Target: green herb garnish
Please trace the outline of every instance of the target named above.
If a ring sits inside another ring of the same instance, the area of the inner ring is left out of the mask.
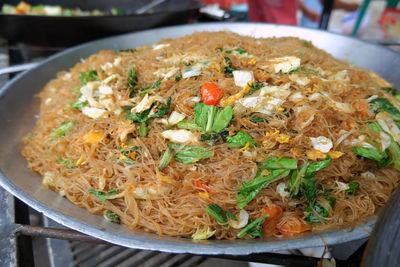
[[[126,111],[126,113],[125,117],[135,122],[140,123],[139,129],[139,133],[141,137],[147,136],[148,129],[147,128],[147,123],[150,119],[154,118],[158,118],[163,116],[168,113],[172,100],[170,96],[167,101],[167,104],[156,104],[156,102],[153,103],[150,108],[139,113],[133,113],[129,110]],[[154,114],[150,115],[149,115],[152,109],[154,109]]]
[[[354,195],[356,191],[360,186],[360,184],[359,183],[355,181],[352,181],[348,184],[349,188],[350,189],[345,190],[345,193],[348,195]]]
[[[66,122],[62,122],[60,126],[55,129],[51,134],[50,132],[50,137],[55,138],[57,138],[63,136],[68,132],[71,131],[72,127],[73,127],[74,123],[70,121],[64,121]]]
[[[56,160],[60,163],[63,164],[66,168],[71,169],[77,168],[77,167],[73,161],[64,160],[62,157],[60,157]]]
[[[233,68],[232,65],[231,59],[228,57],[226,56],[224,57],[226,64],[225,68],[224,66],[224,71],[226,74],[230,74],[235,70],[237,69],[235,68]]]
[[[96,70],[89,70],[85,72],[80,72],[79,77],[79,78],[81,82],[81,86],[85,86],[89,81],[93,81],[98,80],[98,74]]]
[[[304,210],[304,212],[306,216],[305,220],[311,224],[315,223],[319,223],[322,222],[323,219],[321,218],[325,218],[329,216],[329,212],[323,207],[318,204],[308,205]]]
[[[111,189],[107,192],[95,190],[94,189],[90,189],[89,188],[88,193],[97,196],[102,202],[103,207],[105,205],[105,201],[109,199],[114,199],[115,197],[114,195],[118,194],[120,192],[116,189]]]
[[[228,147],[231,148],[241,148],[247,145],[248,142],[250,148],[254,147],[255,146],[259,147],[260,145],[255,142],[250,135],[245,132],[241,131],[239,131],[236,135],[232,136],[229,136],[226,138]]]
[[[71,104],[71,107],[75,109],[79,109],[87,105],[88,103],[88,101],[80,101],[80,100],[82,96],[82,94],[80,93]]]
[[[172,143],[171,142],[169,147],[173,150],[175,154],[174,156],[176,160],[180,162],[185,164],[189,164],[197,162],[197,161],[211,157],[213,153],[213,151],[207,148],[198,146],[183,145]]]
[[[178,81],[182,79],[182,74],[179,74],[175,76],[175,81]]]
[[[134,67],[132,67],[129,72],[128,75],[128,80],[127,82],[128,90],[130,90],[130,95],[128,96],[132,97],[132,95],[134,92],[135,91],[134,88],[137,84],[138,80],[136,72],[136,68]]]

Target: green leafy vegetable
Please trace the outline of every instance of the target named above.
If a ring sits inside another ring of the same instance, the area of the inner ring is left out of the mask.
[[[307,201],[309,206],[303,210],[306,216],[306,221],[313,223],[321,222],[323,218],[328,216],[329,212],[324,208],[317,203],[317,192],[323,190],[323,194],[322,195],[329,203],[333,208],[336,199],[329,196],[329,190],[324,190],[322,185],[317,183],[317,178],[315,172],[319,171],[329,166],[332,160],[329,154],[326,159],[322,161],[314,162],[310,163],[306,162],[297,170],[293,171],[288,187],[290,194],[289,193],[290,198],[299,198],[303,195]]]
[[[246,234],[251,233],[256,233],[256,235],[262,235],[262,225],[264,222],[269,216],[269,215],[265,216],[261,216],[255,220],[250,223],[237,234],[237,237],[240,238],[244,237]],[[257,231],[254,231],[255,230]]]
[[[104,215],[105,219],[111,222],[118,223],[119,225],[120,221],[120,217],[116,214],[111,211],[108,210],[104,212]]]
[[[183,119],[185,120],[180,121],[177,125],[178,128],[192,130],[203,131],[203,128],[199,126],[194,122],[191,121],[187,119]]]
[[[259,144],[256,143],[252,138],[252,137],[245,132],[241,131],[240,131],[234,136],[229,136],[226,138],[227,142],[229,148],[243,147],[247,145],[247,143],[249,143],[249,147],[251,147],[251,148],[255,146],[259,147]]]
[[[306,174],[303,178],[301,189],[302,194],[303,194],[308,202],[311,203],[315,200],[316,196],[317,189],[316,184],[317,179],[314,173],[307,174],[306,172]]]
[[[175,76],[175,81],[178,81],[182,79],[182,74],[179,74]]]
[[[77,168],[77,167],[73,161],[64,160],[62,157],[60,157],[56,160],[60,163],[63,164],[66,168],[71,169]]]
[[[379,161],[386,159],[389,156],[386,150],[382,152],[377,148],[376,147],[372,148],[358,147],[353,147],[352,150],[352,152],[363,157],[374,160]]]
[[[265,187],[269,184],[278,180],[284,178],[288,176],[291,170],[281,169],[272,170],[271,174],[262,177],[262,170],[259,171],[254,179],[246,183],[242,183],[242,189],[238,193],[236,197],[237,199],[237,204],[240,209],[243,209],[247,204],[251,202],[258,193]]]
[[[400,111],[391,104],[388,99],[382,98],[378,98],[371,101],[370,101],[369,105],[371,110],[376,114],[380,112],[384,111],[390,114],[394,120],[400,120]]]
[[[195,116],[195,123],[200,127],[207,133],[214,132],[219,132],[226,128],[229,124],[233,116],[233,111],[232,107],[228,106],[221,110],[216,107],[212,105],[207,105],[203,103],[196,103],[194,108]]]
[[[187,146],[182,145],[173,143],[170,143],[170,148],[174,150],[175,154],[175,159],[180,162],[185,164],[189,164],[194,163],[200,160],[205,159],[209,157],[213,154],[213,151],[204,147],[187,145]]]
[[[390,136],[391,141],[388,149],[389,153],[389,156],[384,155],[384,158],[379,160],[378,158],[377,162],[378,160],[378,168],[381,168],[386,166],[392,163],[393,162],[396,169],[400,171],[400,147],[397,143],[389,133],[385,132],[388,136]],[[368,128],[372,131],[376,133],[379,133],[384,130],[382,128],[377,122],[373,122],[369,123]],[[380,153],[383,154],[385,153]]]
[[[172,100],[172,99],[173,98],[169,97],[166,105],[162,104],[159,104],[156,108],[156,110],[154,114],[149,117],[151,118],[158,118],[163,116],[169,112]]]
[[[82,94],[79,94],[71,104],[71,107],[75,109],[79,109],[87,105],[88,103],[88,101],[80,101],[80,99],[82,96]]]
[[[78,93],[79,92],[79,88],[78,87],[75,87],[71,88],[71,91],[75,93]]]
[[[322,161],[309,163],[307,162],[302,165],[299,170],[295,170],[292,174],[288,187],[290,191],[290,198],[298,198],[303,194],[309,202],[313,202],[315,198],[316,192],[316,177],[314,173],[325,168],[329,166],[332,160],[329,154],[326,159]]]
[[[220,137],[224,139],[229,136],[229,132],[227,131],[221,131],[223,132],[215,133],[206,133],[201,135],[199,139],[199,141],[203,141],[202,142],[206,141],[215,140],[219,138]]]
[[[250,181],[242,184],[242,189],[238,193],[236,197],[238,206],[241,209],[245,207],[261,190],[269,184],[283,178],[287,177],[290,173],[291,170],[297,169],[297,165],[296,161],[292,159],[280,158],[272,157],[263,163],[259,164],[259,170],[254,178]],[[261,175],[265,169],[271,172],[267,175]]]
[[[133,113],[129,110],[126,111],[126,113],[125,117],[128,119],[132,120],[132,121],[140,123],[139,130],[139,135],[143,137],[147,136],[148,130],[147,123],[150,119],[155,118],[161,117],[168,113],[172,101],[172,97],[169,97],[166,105],[153,103],[150,108],[139,113]],[[154,111],[155,111],[153,115],[149,115],[151,111],[154,107]]]
[[[384,130],[382,128],[377,122],[372,122],[368,124],[368,128],[374,132],[378,133]]]
[[[98,74],[96,70],[89,70],[85,72],[80,72],[79,77],[79,78],[81,82],[81,86],[84,86],[88,83],[86,82],[98,80]]]
[[[289,71],[288,75],[289,74],[293,74],[300,71],[300,68],[296,68],[296,69]]]
[[[325,218],[329,216],[329,212],[323,207],[318,204],[308,205],[304,210],[304,214],[305,213],[307,217],[304,219],[311,224],[315,223],[319,223],[322,222],[322,218]]]
[[[310,163],[307,168],[306,173],[307,174],[313,173],[323,169],[329,166],[332,160],[332,159],[328,154],[326,158],[326,159],[322,161],[314,162]]]
[[[148,132],[148,127],[146,122],[141,122],[139,128],[139,135],[142,137],[146,137]]]
[[[220,206],[216,204],[211,204],[213,205],[208,205],[205,209],[206,212],[215,219],[219,222],[225,224],[230,220],[228,219],[235,220],[236,220],[235,216],[231,213],[223,210]]]
[[[92,194],[96,196],[102,201],[102,205],[104,206],[107,199],[114,199],[115,197],[114,195],[118,194],[120,192],[116,189],[111,189],[107,192],[95,190],[93,189],[89,189],[88,192],[90,194]]]
[[[336,199],[337,198],[329,197],[325,197],[325,198],[329,203],[331,207],[335,207],[334,206]]]
[[[271,170],[280,169],[297,169],[297,164],[296,160],[292,159],[283,158],[271,157],[263,163],[259,164],[259,168]]]
[[[201,127],[206,132],[211,132],[212,130],[213,123],[217,108],[213,105],[207,105],[203,103],[196,103],[194,108],[195,116],[195,123]]]
[[[138,113],[131,113],[131,111],[129,110],[126,111],[126,119],[129,119],[135,122],[141,123],[142,122],[146,122],[150,119],[149,116],[150,112],[152,107],[142,112]]]
[[[169,146],[165,151],[160,161],[158,168],[159,170],[163,170],[170,162],[173,159],[174,155],[174,151]]]
[[[389,87],[380,88],[382,89],[382,90],[387,92],[393,95],[394,96],[398,95],[398,90],[395,88]]]
[[[64,121],[66,122],[62,122],[60,126],[55,129],[50,135],[53,138],[57,138],[63,136],[69,131],[71,131],[72,127],[73,127],[74,123],[70,121]]]
[[[221,131],[226,128],[229,124],[233,116],[234,112],[231,106],[226,106],[223,110],[217,109],[216,115],[215,115],[213,124],[212,129],[212,131],[217,132],[217,133]]]
[[[348,184],[349,188],[350,189],[345,190],[345,193],[348,195],[354,195],[356,191],[360,186],[360,184],[359,183],[355,181],[352,181]]]

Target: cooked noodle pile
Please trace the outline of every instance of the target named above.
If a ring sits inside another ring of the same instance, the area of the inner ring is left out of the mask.
[[[39,96],[42,101],[37,125],[23,140],[24,148],[22,153],[29,163],[29,168],[43,176],[43,184],[81,207],[131,228],[164,235],[181,237],[231,239],[241,237],[293,235],[308,231],[334,229],[362,222],[386,202],[399,183],[400,154],[396,142],[400,140],[400,132],[397,125],[400,103],[391,85],[375,74],[335,59],[309,42],[295,38],[275,38],[257,39],[226,32],[209,33],[203,32],[174,40],[166,39],[157,44],[124,51],[103,51],[91,56],[48,83]],[[206,92],[210,94],[211,102],[204,104]],[[312,170],[319,162],[322,167]]]

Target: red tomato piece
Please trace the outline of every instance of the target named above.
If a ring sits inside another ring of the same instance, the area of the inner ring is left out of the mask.
[[[215,83],[210,83],[206,82],[202,85],[201,90],[202,98],[203,102],[207,105],[214,105],[218,104],[219,100],[223,97],[224,93],[223,90],[218,87]]]

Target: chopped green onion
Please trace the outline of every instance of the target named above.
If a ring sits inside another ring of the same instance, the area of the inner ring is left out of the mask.
[[[174,156],[174,152],[169,146],[165,151],[160,161],[158,168],[159,170],[163,170],[170,162]]]
[[[237,234],[237,237],[240,238],[244,237],[248,232],[252,232],[250,231],[253,230],[257,228],[261,225],[262,225],[264,221],[268,218],[269,218],[269,215],[265,216],[261,216],[255,220],[250,223]]]
[[[120,221],[120,217],[116,214],[111,211],[108,210],[104,212],[104,215],[105,219],[111,222],[118,223],[119,225]]]

